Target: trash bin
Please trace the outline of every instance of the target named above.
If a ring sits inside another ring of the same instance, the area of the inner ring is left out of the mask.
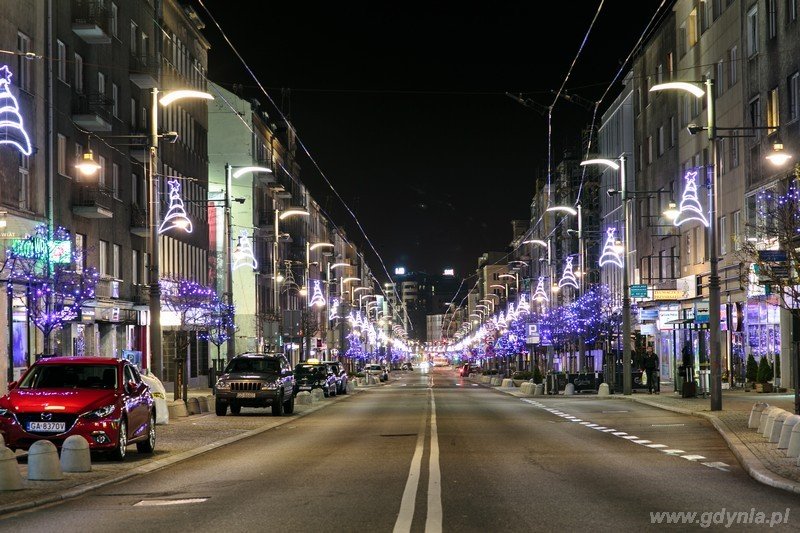
[[[693,366],[684,367],[683,378],[683,383],[681,391],[681,397],[686,398],[695,397],[697,392],[696,389],[696,382],[694,381],[693,370]]]
[[[216,378],[216,370],[213,366],[208,368],[208,387],[213,389],[217,379]]]
[[[683,365],[678,365],[678,371],[675,377],[675,392],[682,393],[683,384],[685,379],[685,370]]]

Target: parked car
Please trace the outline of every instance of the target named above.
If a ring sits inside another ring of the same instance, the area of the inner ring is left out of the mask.
[[[302,391],[310,391],[317,388],[322,389],[324,397],[336,396],[337,392],[337,379],[333,372],[328,365],[318,361],[306,361],[296,365],[294,371],[296,380],[295,389],[295,394]]]
[[[9,448],[27,450],[36,440],[49,440],[60,448],[66,438],[77,434],[86,439],[91,451],[106,452],[115,460],[124,460],[128,445],[135,443],[140,453],[152,453],[155,447],[156,435],[156,409],[150,389],[142,380],[137,368],[127,360],[102,357],[52,357],[40,359],[33,364],[18,381],[9,384],[9,392],[0,398],[0,434]]]
[[[334,375],[336,379],[336,384],[337,394],[347,394],[347,386],[349,379],[347,372],[341,362],[337,361],[322,361]]]
[[[413,364],[410,362],[406,362],[402,364],[401,368],[402,370],[413,371]]]
[[[378,364],[367,364],[364,369],[364,374],[374,376],[381,381],[388,381],[388,373],[382,365]]]
[[[230,360],[214,386],[216,416],[225,416],[228,408],[235,415],[239,415],[242,407],[271,407],[272,415],[292,414],[294,410],[295,380],[290,363],[284,355],[279,353],[266,354],[247,353],[236,356]]]

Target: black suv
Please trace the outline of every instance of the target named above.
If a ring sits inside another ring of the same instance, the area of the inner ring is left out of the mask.
[[[322,361],[323,364],[327,365],[330,371],[334,374],[336,381],[337,394],[347,394],[348,375],[342,363],[338,361]]]
[[[273,415],[278,416],[294,413],[295,381],[290,364],[283,354],[266,354],[246,353],[234,357],[227,365],[214,387],[216,416],[225,416],[229,406],[233,415],[238,415],[243,407],[264,407],[271,406]]]
[[[337,392],[337,388],[336,377],[326,364],[320,362],[315,360],[302,362],[296,365],[294,371],[296,380],[294,392],[296,396],[297,392],[306,391],[310,391],[313,389],[318,388],[322,390],[325,397],[336,396]]]

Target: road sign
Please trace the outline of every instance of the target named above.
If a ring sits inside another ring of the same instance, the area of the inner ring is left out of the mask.
[[[787,255],[786,251],[782,250],[759,250],[758,253],[760,261],[765,262],[787,262]]]
[[[529,344],[538,344],[540,341],[539,329],[539,325],[535,323],[531,324],[527,324],[526,335],[526,342]]]
[[[648,298],[648,286],[645,284],[634,284],[629,286],[630,292],[630,298]]]

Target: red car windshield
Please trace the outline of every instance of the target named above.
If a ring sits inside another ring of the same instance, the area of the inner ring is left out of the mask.
[[[112,389],[117,388],[117,367],[112,365],[42,365],[34,367],[23,379],[19,385],[19,389],[79,388]]]

